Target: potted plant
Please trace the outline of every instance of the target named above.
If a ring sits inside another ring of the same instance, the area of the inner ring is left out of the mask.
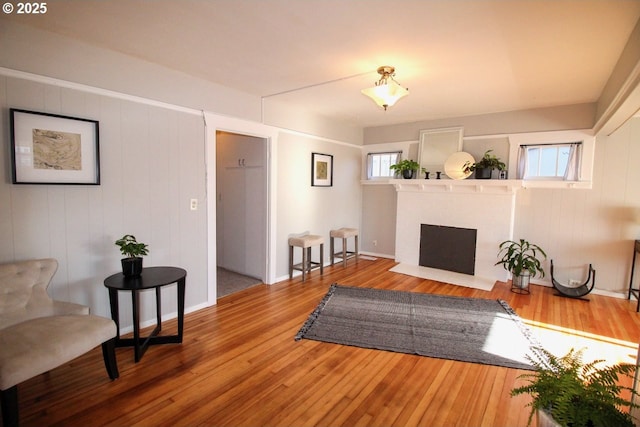
[[[620,385],[621,376],[632,380],[636,370],[636,365],[623,363],[610,366],[602,365],[603,361],[599,360],[587,363],[583,362],[583,350],[570,350],[565,356],[559,357],[540,347],[533,347],[535,357],[527,356],[534,368],[534,372],[521,375],[517,378],[528,380],[528,384],[512,389],[510,395],[530,394],[533,400],[526,406],[532,407],[527,425],[531,424],[533,414],[537,412],[538,426],[545,422],[549,425],[581,427],[592,426],[634,426],[631,415],[622,409],[626,407],[630,409],[640,407],[632,401],[638,394],[633,388]],[[622,393],[630,393],[628,400],[622,397]]]
[[[404,179],[413,179],[414,173],[420,169],[419,163],[413,160],[406,159],[390,166],[390,170],[391,169],[402,175]]]
[[[545,273],[541,263],[546,259],[546,254],[542,248],[523,239],[519,239],[518,242],[510,240],[504,241],[500,244],[499,248],[498,257],[502,257],[494,265],[502,265],[504,269],[512,273],[512,289],[528,290],[530,279],[537,276],[544,277]],[[544,258],[539,259],[540,255]]]
[[[493,170],[496,169],[502,171],[506,169],[506,164],[497,157],[490,153],[494,150],[487,150],[479,161],[474,163],[466,162],[463,167],[463,171],[466,173],[475,172],[475,179],[490,179]]]
[[[126,257],[121,260],[122,270],[125,277],[135,277],[141,275],[143,264],[143,260],[142,256],[148,255],[148,245],[146,244],[137,242],[135,236],[127,234],[114,242],[119,247],[122,255]]]

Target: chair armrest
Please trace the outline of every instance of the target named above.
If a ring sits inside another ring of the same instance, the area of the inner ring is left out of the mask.
[[[51,315],[56,315],[54,316],[63,315],[69,315],[80,314],[85,315],[89,314],[89,307],[79,304],[70,302],[60,301],[54,300],[52,306],[53,310]]]
[[[28,306],[25,308],[6,313],[0,314],[0,330],[10,326],[36,318],[56,316],[75,315],[85,315],[89,314],[89,307],[74,303],[62,301],[51,300],[46,304],[34,306]]]

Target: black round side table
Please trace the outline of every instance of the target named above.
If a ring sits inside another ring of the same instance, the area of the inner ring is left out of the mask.
[[[141,275],[137,277],[126,277],[121,273],[114,274],[104,280],[104,286],[108,288],[111,316],[117,326],[116,347],[134,347],[134,357],[136,363],[140,360],[149,345],[173,343],[182,343],[183,335],[186,277],[186,270],[177,267],[161,266],[143,268]],[[161,329],[161,287],[177,282],[178,312],[178,335],[158,336]],[[139,292],[155,288],[157,322],[156,326],[148,337],[140,337]],[[118,291],[130,291],[132,296],[133,322],[133,338],[120,338]]]

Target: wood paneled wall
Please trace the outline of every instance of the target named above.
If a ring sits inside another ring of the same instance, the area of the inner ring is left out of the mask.
[[[0,75],[1,136],[3,148],[0,152],[0,240],[0,262],[43,257],[56,257],[60,265],[50,288],[51,297],[89,305],[93,313],[108,316],[108,298],[103,283],[105,277],[119,271],[121,254],[113,241],[125,234],[135,234],[138,240],[149,244],[150,254],[144,259],[145,265],[178,265],[188,270],[187,306],[203,305],[207,299],[207,266],[205,166],[205,143],[204,122],[200,115],[44,83]],[[10,172],[9,107],[99,120],[101,181],[100,186],[66,185],[12,185]],[[164,314],[175,312],[175,292],[169,289],[163,301]],[[144,298],[143,318],[152,318],[155,314],[151,298]],[[123,303],[122,321],[125,327],[130,324],[130,302]],[[202,209],[191,211],[188,204],[191,198],[199,198]]]
[[[541,246],[554,261],[555,268],[585,268],[591,263],[597,271],[596,290],[624,295],[628,284],[634,239],[640,238],[640,188],[636,183],[640,181],[640,170],[637,166],[640,162],[640,118],[634,118],[609,137],[597,136],[592,189],[547,189],[535,188],[519,190],[516,199],[514,239],[525,238]],[[362,250],[370,252],[381,252],[371,243],[376,239],[379,246],[387,247],[389,236],[383,230],[396,227],[388,215],[382,216],[386,210],[376,211],[372,206],[380,205],[389,206],[395,203],[395,198],[377,188],[364,189],[366,205],[363,217]],[[468,209],[482,209],[482,207],[470,204]],[[368,151],[373,151],[375,146],[367,146]],[[548,275],[542,282],[551,282]],[[548,273],[549,261],[544,266]],[[471,144],[477,141],[469,141],[464,144]]]

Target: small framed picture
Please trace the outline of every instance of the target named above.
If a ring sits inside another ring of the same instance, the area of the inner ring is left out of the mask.
[[[10,109],[12,172],[12,183],[17,184],[73,184],[100,185],[99,148],[99,121],[16,109]]]
[[[312,179],[311,186],[332,187],[333,169],[333,157],[332,155],[317,153],[312,153]]]

